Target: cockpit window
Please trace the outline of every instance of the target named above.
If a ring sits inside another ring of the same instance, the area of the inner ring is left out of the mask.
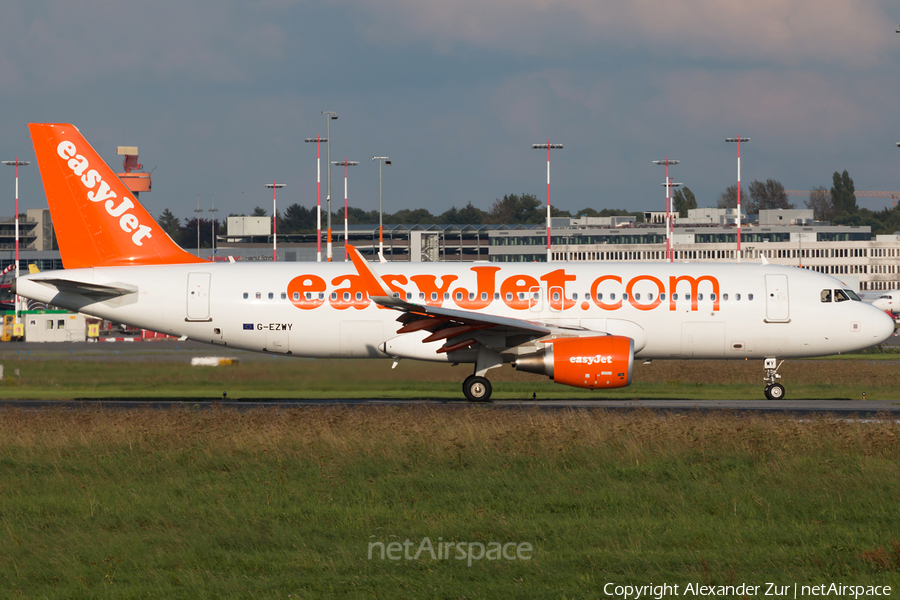
[[[829,289],[823,289],[820,294],[820,298],[822,303],[828,303],[832,301],[831,296],[831,290]]]
[[[844,292],[848,295],[851,300],[856,301],[861,301],[860,297],[853,291],[845,288]]]
[[[849,301],[851,299],[847,295],[844,290],[839,289],[835,289],[834,294],[835,302]]]

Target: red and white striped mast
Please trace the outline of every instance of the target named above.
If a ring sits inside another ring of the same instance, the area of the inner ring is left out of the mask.
[[[669,263],[674,261],[674,256],[671,243],[672,231],[671,202],[671,187],[681,184],[671,184],[669,174],[669,165],[676,165],[681,161],[671,159],[667,156],[665,160],[659,161],[651,161],[655,164],[660,165],[665,165],[666,169],[666,182],[663,184],[666,188],[666,217],[665,221],[666,233],[666,259]]]
[[[345,262],[349,260],[349,256],[347,247],[349,240],[348,217],[348,185],[347,168],[350,166],[355,166],[360,163],[356,161],[348,161],[346,158],[342,161],[333,161],[335,165],[344,167],[345,174],[344,181],[344,199],[345,203],[344,210],[344,231],[345,235],[344,242],[344,260]]]
[[[549,138],[545,144],[533,144],[532,149],[547,149],[547,234],[547,262],[552,262],[551,247],[551,216],[550,193],[550,149],[563,149],[563,144],[551,144]]]
[[[17,156],[14,161],[2,161],[4,165],[15,166],[15,272],[15,276],[17,279],[20,273],[19,268],[19,195],[18,172],[19,166],[25,166],[31,163],[28,161],[20,161]],[[15,297],[15,309],[14,326],[18,326],[19,310],[19,297],[17,293]]]
[[[741,211],[741,194],[740,171],[740,143],[750,141],[750,138],[744,138],[739,136],[737,137],[726,138],[726,142],[737,142],[737,189],[736,194],[737,224],[737,234],[736,238],[737,244],[737,263],[740,263],[741,257],[741,224],[742,220]]]
[[[320,153],[320,143],[323,141],[327,142],[328,138],[323,138],[317,135],[315,138],[306,138],[304,142],[316,142],[317,146],[317,262],[321,262],[322,257],[321,246],[321,180]]]
[[[277,189],[285,187],[287,184],[278,184],[274,180],[272,184],[265,184],[265,188],[273,188],[273,262],[277,262],[277,201],[276,197]]]

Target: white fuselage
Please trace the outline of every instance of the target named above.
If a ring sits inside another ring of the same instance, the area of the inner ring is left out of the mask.
[[[893,331],[893,323],[884,313],[861,301],[822,302],[822,290],[843,288],[837,279],[803,269],[764,265],[637,264],[619,263],[372,263],[375,270],[397,295],[411,302],[527,320],[546,324],[633,337],[636,358],[723,358],[808,357],[862,349],[884,341]],[[75,269],[24,276],[17,280],[17,294],[113,321],[194,340],[247,350],[283,353],[304,357],[402,357],[441,361],[470,361],[468,354],[435,352],[444,342],[421,343],[427,331],[398,335],[400,313],[371,303],[352,263],[222,263]],[[61,291],[52,283],[53,278],[136,290],[110,299]]]

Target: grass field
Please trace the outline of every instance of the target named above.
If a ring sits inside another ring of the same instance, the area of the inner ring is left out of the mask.
[[[65,399],[84,397],[161,397],[221,398],[224,391],[230,399],[276,398],[368,397],[461,399],[461,381],[472,372],[471,365],[452,366],[403,360],[395,370],[389,360],[310,360],[281,357],[262,357],[223,367],[190,367],[190,353],[172,356],[101,353],[76,361],[63,354],[19,355],[9,352],[0,354],[6,376],[0,383],[0,398]],[[594,392],[555,384],[546,377],[517,372],[508,365],[490,372],[495,399],[523,399],[580,398],[763,399],[762,361],[674,361],[635,363],[634,384],[624,389]],[[789,398],[838,398],[861,399],[864,392],[869,400],[896,399],[900,354],[873,354],[848,358],[786,361],[780,371]]]
[[[895,423],[701,415],[616,414],[572,411],[497,411],[486,407],[448,408],[414,406],[349,409],[112,411],[0,410],[0,596],[39,598],[601,598],[605,584],[828,584],[892,585],[894,598],[900,588],[900,446]],[[410,541],[413,554],[425,540],[464,544],[466,557],[380,559],[376,545]],[[531,546],[526,558],[471,559],[492,542]]]

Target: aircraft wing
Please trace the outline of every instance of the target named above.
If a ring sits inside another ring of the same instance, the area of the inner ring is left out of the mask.
[[[349,254],[358,273],[365,283],[371,300],[381,307],[396,310],[403,313],[397,320],[401,325],[396,334],[402,334],[425,330],[432,334],[421,341],[425,343],[442,340],[448,340],[437,352],[442,353],[466,348],[478,342],[476,331],[489,330],[483,333],[498,334],[502,340],[516,340],[512,345],[507,342],[499,344],[505,348],[552,335],[560,336],[601,335],[606,334],[577,327],[565,328],[528,320],[499,316],[477,312],[439,307],[413,303],[397,298],[353,246],[348,246]]]

